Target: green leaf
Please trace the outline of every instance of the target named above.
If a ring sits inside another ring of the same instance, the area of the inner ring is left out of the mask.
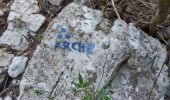
[[[79,82],[82,86],[83,84],[83,78],[79,72],[79,78],[78,76]]]
[[[25,85],[24,90],[25,92],[29,92],[32,88],[33,90],[33,87],[29,85]]]
[[[105,93],[104,89],[101,89],[98,93],[98,95],[100,99],[100,100],[104,100]]]
[[[89,100],[89,96],[85,95],[87,96],[84,96],[82,100]]]
[[[82,85],[78,83],[74,83],[74,84],[77,89],[82,88]]]
[[[82,86],[82,87],[86,87],[90,85],[88,81],[85,81]]]
[[[103,98],[106,100],[110,100],[110,97],[106,96]]]
[[[39,42],[43,39],[43,35],[36,35],[34,38],[35,40]]]
[[[38,89],[33,92],[37,94],[37,96],[43,95],[45,92],[45,91],[41,89]]]
[[[55,100],[55,97],[48,97],[49,100]]]

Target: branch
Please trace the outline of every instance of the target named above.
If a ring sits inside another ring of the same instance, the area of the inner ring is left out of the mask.
[[[115,4],[113,0],[111,0],[113,8],[119,20],[120,19],[121,21],[121,18],[116,8]]]

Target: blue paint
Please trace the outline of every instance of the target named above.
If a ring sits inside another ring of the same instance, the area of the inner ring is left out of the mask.
[[[75,42],[73,43],[72,44],[72,49],[81,53],[82,51],[82,43],[80,42]]]
[[[95,44],[94,44],[90,42],[90,43],[87,44],[87,49],[86,50],[87,54],[93,54],[93,49],[95,48]]]
[[[61,48],[61,43],[60,42],[56,42],[55,47],[56,48]]]
[[[62,39],[63,37],[63,35],[62,34],[58,34],[57,37],[58,39]]]
[[[66,49],[70,51],[71,51],[70,47],[69,49],[70,43],[66,41],[64,41],[63,44],[64,49]]]
[[[87,55],[89,55],[93,54],[93,50],[95,47],[96,46],[92,43],[88,43],[86,47],[85,44],[81,42],[67,42],[69,41],[59,42],[60,41],[56,42],[55,48],[65,49],[71,51],[78,51],[80,53],[87,53]]]
[[[65,36],[66,39],[70,39],[71,37],[71,35],[67,34]]]
[[[91,42],[86,43],[86,44],[81,42],[81,41],[74,42],[70,42],[67,40],[71,38],[71,35],[67,33],[66,34],[67,30],[66,28],[61,28],[60,31],[60,33],[63,33],[61,34],[57,34],[57,39],[61,40],[65,40],[63,42],[59,41],[56,41],[55,48],[65,49],[71,51],[76,51],[80,53],[87,53],[85,54],[89,55],[93,54],[93,49],[95,48],[95,44],[94,44]]]
[[[67,32],[67,29],[62,27],[60,30],[61,33],[63,33]]]

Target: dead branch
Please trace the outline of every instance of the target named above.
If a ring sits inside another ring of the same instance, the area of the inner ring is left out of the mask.
[[[120,19],[121,21],[121,18],[116,8],[115,4],[113,0],[111,0],[113,8],[119,20]]]

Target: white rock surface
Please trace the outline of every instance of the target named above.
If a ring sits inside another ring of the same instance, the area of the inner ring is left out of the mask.
[[[11,12],[9,13],[7,21],[11,21],[15,19],[20,19],[21,18],[21,14],[13,11],[9,11]]]
[[[14,2],[11,6],[11,11],[12,11],[22,14],[29,14],[27,15],[35,13],[39,13],[38,1],[36,0],[14,0]]]
[[[49,0],[47,1],[53,5],[55,5],[59,6],[60,5],[62,1],[65,1],[63,0]]]
[[[13,78],[17,77],[19,75],[24,72],[28,59],[27,57],[21,56],[17,56],[13,58],[12,62],[9,67],[8,72],[9,76]]]
[[[27,49],[27,48],[29,44],[29,43],[25,37],[20,34],[19,33],[7,30],[6,30],[0,38],[0,44],[6,44],[10,45],[12,49],[20,50],[21,51]]]
[[[85,78],[91,82],[91,87],[95,92],[103,87],[109,81],[111,85],[110,89],[114,92],[108,94],[111,100],[147,100],[152,87],[155,80],[162,67],[164,66],[156,83],[151,96],[151,100],[164,100],[164,95],[167,89],[169,83],[167,70],[167,66],[163,65],[166,58],[167,54],[165,46],[163,45],[157,40],[147,35],[132,24],[128,24],[121,20],[116,20],[111,28],[106,24],[102,24],[110,30],[109,34],[106,30],[96,30],[96,28],[103,20],[103,14],[99,11],[91,9],[86,7],[71,3],[61,11],[61,12],[51,23],[46,31],[46,33],[42,42],[37,48],[32,58],[29,62],[29,64],[25,72],[20,85],[20,95],[17,100],[48,100],[48,97],[55,97],[55,100],[81,100],[83,96],[74,91],[74,83],[77,79],[79,73],[81,73]],[[37,95],[34,91],[38,89],[44,92],[40,95]],[[34,87],[28,92],[24,91],[27,86]],[[102,48],[104,44],[108,48]],[[105,22],[108,19],[104,19]]]
[[[30,15],[23,15],[21,19],[23,21],[27,23],[28,24],[28,28],[32,31],[35,32],[39,31],[38,30],[44,22],[45,21],[45,17],[39,14],[32,14]]]
[[[0,66],[7,66],[11,63],[10,62],[14,56],[13,54],[9,54],[5,52],[0,52]]]

